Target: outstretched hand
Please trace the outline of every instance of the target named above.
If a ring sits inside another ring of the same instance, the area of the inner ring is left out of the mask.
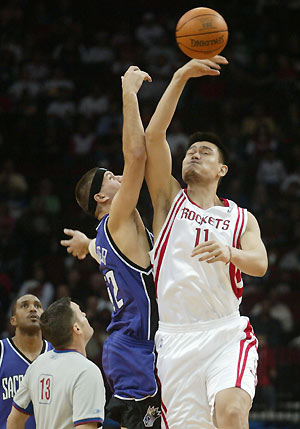
[[[185,75],[187,79],[195,77],[199,77],[208,75],[215,76],[220,75],[221,65],[225,65],[229,63],[226,58],[220,55],[216,55],[210,59],[200,60],[196,59],[192,59],[178,70]]]
[[[123,90],[131,90],[135,93],[137,93],[142,85],[144,81],[152,82],[152,79],[149,74],[139,69],[139,67],[135,66],[130,66],[123,76],[121,77]]]
[[[64,232],[65,234],[71,237],[71,239],[67,240],[61,240],[60,243],[63,246],[67,248],[67,252],[71,254],[79,259],[84,259],[89,252],[89,247],[90,239],[83,233],[77,230],[73,230],[64,228]]]

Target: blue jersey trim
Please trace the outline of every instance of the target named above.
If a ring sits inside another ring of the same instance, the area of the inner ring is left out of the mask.
[[[81,354],[80,352],[75,349],[55,349],[54,347],[53,352],[58,353],[62,353],[75,352]]]
[[[103,423],[103,419],[101,418],[86,418],[88,419],[83,419],[73,422],[74,426],[75,426],[91,422],[96,422]]]
[[[33,409],[33,405],[31,401],[26,409],[25,409],[21,407],[18,405],[13,401],[13,405],[16,409],[22,413],[28,415],[32,415],[30,416],[34,415]]]
[[[144,268],[136,264],[125,256],[114,242],[110,234],[108,227],[108,216],[102,221],[104,221],[103,230],[105,234],[107,240],[112,250],[117,256],[117,257],[121,260],[128,266],[132,269],[136,271],[148,274],[152,271],[152,267],[151,262],[147,268]],[[149,242],[149,237],[147,230],[145,230]],[[150,249],[151,251],[151,248],[150,243],[149,243]]]

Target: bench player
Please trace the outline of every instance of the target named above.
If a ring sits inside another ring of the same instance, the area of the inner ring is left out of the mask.
[[[39,320],[43,310],[40,300],[34,295],[28,294],[18,298],[12,306],[10,322],[15,328],[15,334],[12,338],[8,338],[0,340],[0,429],[6,429],[6,424],[7,418],[11,410],[13,398],[21,382],[28,367],[39,355],[48,351],[53,348],[47,341],[42,339]],[[30,417],[26,424],[26,429],[36,429],[34,417]]]

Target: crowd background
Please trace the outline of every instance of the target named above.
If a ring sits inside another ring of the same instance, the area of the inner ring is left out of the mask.
[[[139,95],[143,123],[146,127],[155,107],[173,72],[187,60],[177,47],[174,35],[177,19],[192,7],[204,6],[216,9],[225,17],[229,27],[229,42],[223,53],[230,62],[217,79],[207,77],[190,81],[187,85],[168,133],[168,137],[174,160],[174,175],[179,178],[188,135],[197,130],[211,130],[220,135],[230,152],[230,172],[220,185],[219,196],[227,197],[248,208],[258,219],[269,257],[269,269],[263,280],[244,276],[244,296],[241,308],[242,314],[249,315],[260,342],[260,354],[258,390],[253,409],[251,427],[290,428],[299,423],[300,397],[300,288],[300,32],[300,1],[259,0],[241,1],[187,1],[178,3],[151,1],[104,2],[95,0],[83,2],[67,0],[2,0],[0,6],[0,307],[1,338],[12,333],[8,321],[11,302],[16,296],[29,292],[39,296],[45,308],[60,296],[69,295],[83,306],[95,330],[95,334],[88,347],[88,356],[101,367],[101,350],[111,310],[103,279],[91,257],[78,262],[60,246],[64,227],[79,229],[91,237],[95,236],[96,221],[83,214],[75,202],[74,186],[84,172],[98,164],[121,175],[123,163],[121,148],[122,117],[121,76],[130,65],[137,65],[152,76],[153,84],[145,83]],[[138,204],[147,227],[151,228],[152,209],[145,185]]]

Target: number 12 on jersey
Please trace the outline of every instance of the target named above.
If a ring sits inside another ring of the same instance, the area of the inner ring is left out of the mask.
[[[208,241],[208,236],[209,230],[207,229],[196,228],[196,237],[194,247],[196,247],[200,242]],[[204,241],[203,238],[203,233],[204,235]],[[202,235],[201,239],[200,241],[200,237]],[[201,231],[203,231],[202,233],[201,235]]]
[[[53,388],[53,376],[51,375],[45,374],[41,374],[39,377],[39,403],[44,404],[50,404],[52,398]]]

